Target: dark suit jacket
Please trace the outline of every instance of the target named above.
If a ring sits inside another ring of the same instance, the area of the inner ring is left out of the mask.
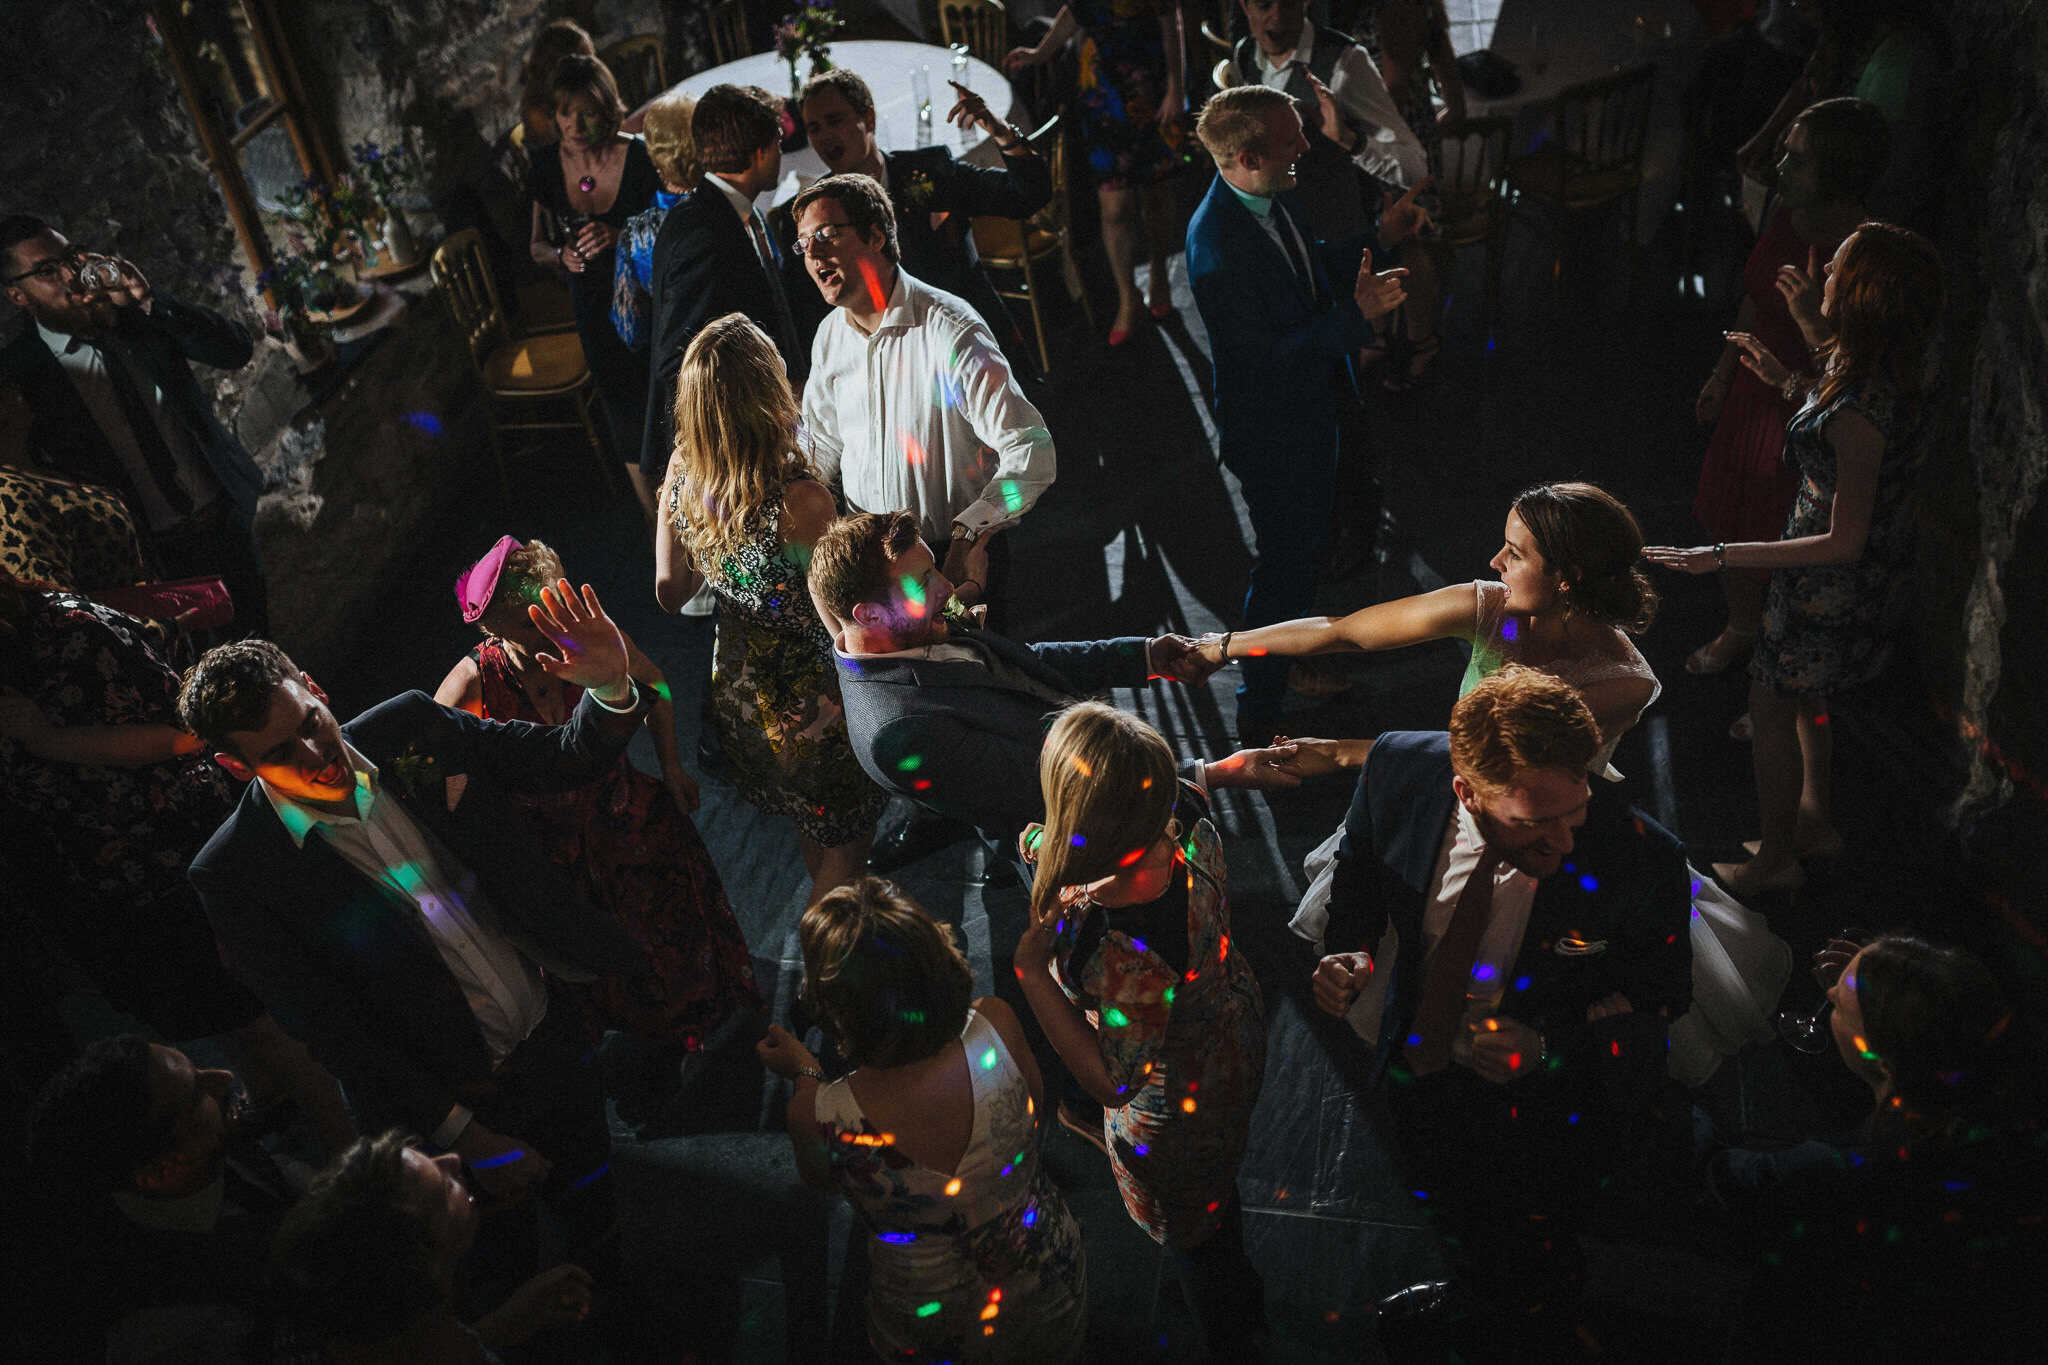
[[[241,326],[206,309],[157,294],[148,315],[136,307],[116,310],[116,335],[148,379],[162,391],[165,414],[189,435],[195,450],[246,517],[253,517],[263,478],[244,447],[219,420],[188,366],[193,361],[220,369],[239,369],[254,353],[249,333]],[[72,477],[119,489],[132,509],[142,507],[126,471],[78,391],[29,318],[20,334],[0,352],[0,379],[15,381],[34,416],[28,440],[55,468]]]
[[[1566,1066],[1589,1062],[1594,1033],[1585,1020],[1587,1006],[1618,990],[1629,999],[1641,1024],[1656,1029],[1685,1012],[1691,1002],[1690,884],[1682,847],[1674,837],[1608,789],[1596,792],[1563,871],[1540,882],[1498,1013],[1535,1027]],[[1437,857],[1454,812],[1449,737],[1445,732],[1389,732],[1375,740],[1352,801],[1336,860],[1325,951],[1375,951],[1389,922],[1398,929],[1401,943],[1381,1025],[1381,1065],[1408,1034],[1423,983],[1422,921]]]
[[[1252,213],[1219,174],[1192,217],[1185,241],[1190,282],[1209,339],[1214,370],[1213,401],[1223,460],[1236,466],[1242,457],[1260,452],[1334,448],[1338,397],[1332,382],[1350,382],[1349,356],[1373,335],[1351,295],[1361,241],[1333,249],[1318,245],[1291,193],[1279,195],[1276,211],[1287,210],[1306,245],[1318,292],[1314,298]],[[1328,262],[1349,258],[1342,284],[1333,286]]]
[[[651,268],[651,372],[642,461],[644,470],[665,470],[673,436],[673,406],[677,376],[684,351],[704,325],[729,313],[740,312],[753,321],[779,346],[793,386],[808,373],[809,353],[799,342],[788,304],[776,281],[762,267],[750,235],[723,192],[707,181],[677,202],[664,219],[654,245]]]
[[[854,659],[836,656],[849,735],[862,768],[884,787],[941,814],[973,824],[1007,852],[1020,829],[1044,815],[1037,763],[1050,713],[1059,707],[1040,693],[1005,680],[980,663],[912,658]],[[1104,641],[1021,645],[989,632],[964,629],[951,632],[954,642],[979,644],[1014,670],[1061,697],[1075,700],[1114,687],[1140,686],[1147,678],[1146,639],[1125,636]]]
[[[490,1076],[490,1055],[470,1008],[411,906],[359,872],[315,832],[298,848],[262,792],[252,783],[237,808],[195,859],[188,872],[233,969],[272,1007],[288,1013],[314,1053],[380,1123],[400,1122],[426,1134]],[[635,971],[639,956],[619,928],[590,907],[572,877],[546,860],[511,795],[568,790],[595,780],[622,752],[632,726],[602,713],[587,697],[562,727],[484,721],[414,691],[380,704],[342,728],[347,740],[380,768],[380,799],[394,799],[478,879],[504,932],[532,961],[565,979],[588,980],[598,971]],[[457,774],[468,779],[456,811],[447,810],[443,783]]]

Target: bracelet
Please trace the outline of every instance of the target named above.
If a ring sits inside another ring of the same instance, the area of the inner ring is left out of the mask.
[[[1712,548],[1717,569],[1725,570],[1727,566],[1725,560],[1726,542],[1719,542]]]
[[[632,715],[638,710],[640,697],[637,685],[629,675],[628,678],[629,692],[627,700],[624,705],[614,705],[605,701],[594,688],[585,693],[593,704],[604,710],[617,715]]]
[[[827,1079],[825,1074],[820,1068],[814,1066],[798,1068],[792,1079],[803,1078],[809,1078],[823,1084]]]
[[[1036,149],[1031,146],[1026,132],[1013,122],[1008,122],[1002,125],[1012,138],[1012,142],[1006,145],[998,142],[998,149],[1004,156],[1020,149],[1036,155]]]
[[[1788,373],[1787,377],[1779,387],[1780,395],[1789,403],[1799,403],[1806,387],[1796,373]]]
[[[1221,651],[1222,661],[1227,663],[1230,659],[1230,643],[1234,632],[1227,630],[1223,633],[1221,640]]]

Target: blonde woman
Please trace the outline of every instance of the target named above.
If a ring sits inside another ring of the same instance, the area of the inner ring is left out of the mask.
[[[685,93],[671,90],[651,101],[642,112],[642,138],[662,187],[654,193],[652,206],[628,219],[617,243],[612,298],[612,323],[622,341],[637,352],[645,352],[650,344],[652,261],[655,240],[670,208],[702,181],[691,133],[691,117],[697,101]],[[646,470],[650,480],[660,476],[660,468]],[[654,457],[666,461],[665,450]]]
[[[1013,963],[1030,1007],[1076,1082],[1105,1107],[1104,1138],[1127,1211],[1171,1259],[1215,1359],[1244,1359],[1264,1325],[1262,1282],[1244,1252],[1236,1179],[1265,1065],[1265,1029],[1259,984],[1230,936],[1227,869],[1203,788],[1177,779],[1174,756],[1156,729],[1110,706],[1089,701],[1062,712],[1043,745],[1039,770],[1047,820],[1022,832],[1022,856],[1036,864],[1029,923]]]
[[[828,636],[815,611],[805,581],[812,544],[836,515],[834,501],[797,445],[799,413],[774,342],[736,312],[712,321],[691,342],[680,365],[674,409],[674,449],[659,499],[661,517],[656,536],[656,596],[664,610],[677,611],[707,580],[720,599],[712,681],[712,718],[741,794],[762,811],[792,818],[812,885],[811,902],[859,875],[887,795],[864,775],[849,744]]]

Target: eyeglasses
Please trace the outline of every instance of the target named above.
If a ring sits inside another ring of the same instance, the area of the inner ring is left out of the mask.
[[[844,233],[853,226],[849,223],[829,223],[821,225],[811,233],[799,235],[794,242],[795,251],[801,256],[808,256],[814,244],[829,246],[839,240]]]
[[[0,283],[11,284],[30,278],[48,279],[57,277],[67,270],[75,271],[81,267],[85,259],[85,252],[75,249],[64,254],[46,259],[28,270],[0,279]]]

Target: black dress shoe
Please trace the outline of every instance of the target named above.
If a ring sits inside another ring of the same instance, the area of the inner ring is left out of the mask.
[[[892,832],[876,840],[871,849],[868,861],[869,869],[876,874],[886,875],[976,834],[972,825],[919,810]]]
[[[1466,1302],[1454,1283],[1443,1279],[1410,1285],[1380,1299],[1375,1306],[1375,1328],[1382,1348],[1392,1360],[1444,1359],[1443,1350],[1451,1345],[1456,1327],[1468,1317]]]

